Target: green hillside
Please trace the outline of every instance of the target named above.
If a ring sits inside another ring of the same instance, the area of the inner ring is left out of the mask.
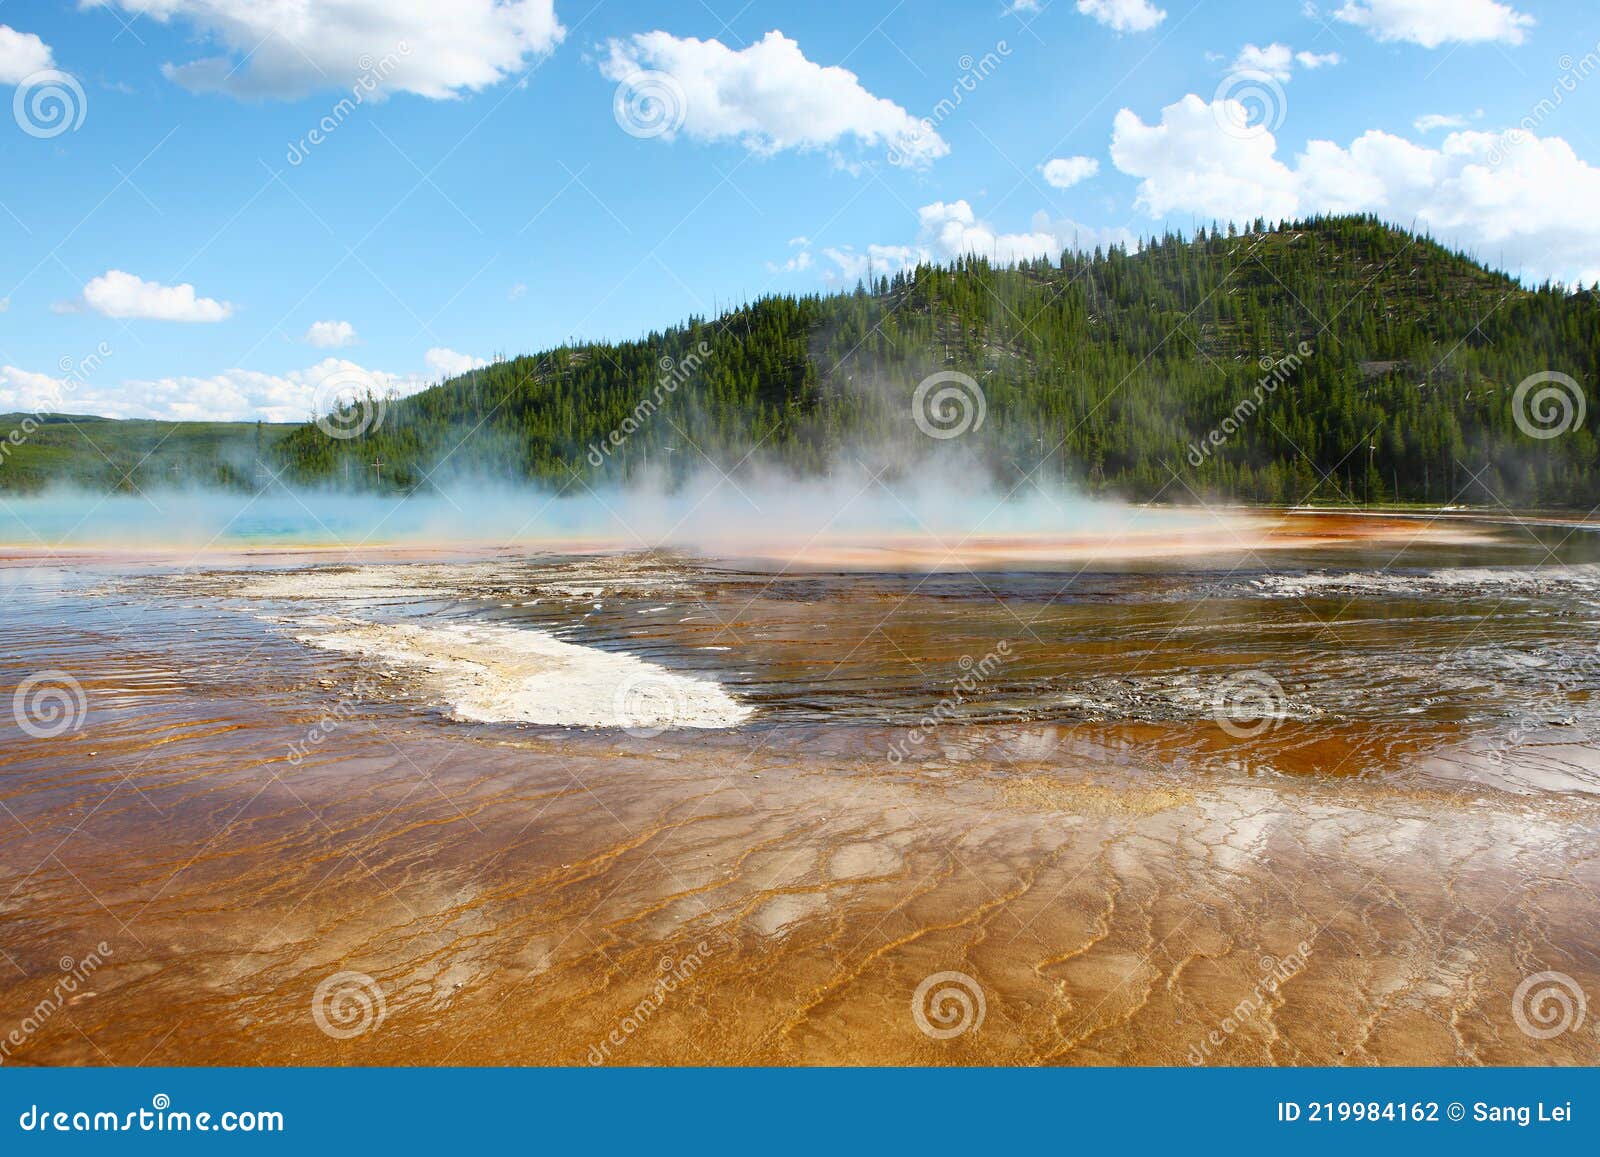
[[[692,470],[706,457],[729,467],[757,445],[762,456],[813,472],[855,447],[913,447],[921,436],[909,418],[913,391],[930,372],[956,369],[980,381],[988,413],[981,434],[966,435],[1001,481],[1031,469],[1097,490],[1183,502],[1196,493],[1267,502],[1363,500],[1591,505],[1600,498],[1600,460],[1588,427],[1543,440],[1519,431],[1511,413],[1515,387],[1532,373],[1556,369],[1589,386],[1600,380],[1600,300],[1595,292],[1527,287],[1472,260],[1369,217],[1343,217],[1152,240],[1137,254],[1116,249],[1003,269],[974,258],[946,268],[924,266],[836,296],[769,296],[714,320],[697,319],[634,342],[573,345],[492,365],[390,406],[377,430],[341,442],[308,425],[279,446],[291,476],[305,480],[349,475],[371,485],[414,487],[472,470],[558,483],[599,474],[626,479],[647,467]],[[1271,371],[1283,378],[1231,437],[1207,454],[1193,450]],[[663,365],[683,365],[704,342],[706,353],[678,385],[662,390]],[[637,431],[607,453],[594,453],[643,404]],[[1312,352],[1287,370],[1270,371],[1304,342]]]
[[[30,492],[55,484],[78,485],[98,492],[146,490],[172,484],[201,484],[248,490],[267,478],[257,459],[271,469],[276,445],[297,427],[292,425],[225,422],[178,422],[110,419],[66,414],[0,414],[0,491]]]
[[[977,455],[968,462],[1005,484],[1030,471],[1097,491],[1182,502],[1201,494],[1261,502],[1414,501],[1592,507],[1600,498],[1600,460],[1589,422],[1551,438],[1532,437],[1515,422],[1516,386],[1539,371],[1560,371],[1591,390],[1600,379],[1600,292],[1526,286],[1463,255],[1369,217],[1343,217],[1151,239],[1136,254],[1117,249],[998,269],[975,257],[948,267],[918,267],[833,296],[769,296],[713,319],[696,318],[633,342],[575,344],[496,363],[370,413],[341,416],[359,435],[337,439],[317,425],[263,431],[261,452],[289,481],[406,490],[473,475],[572,485],[574,477],[626,481],[649,471],[681,474],[712,461],[727,469],[747,456],[818,473],[843,456],[906,462],[935,445],[911,420],[914,391],[931,372],[962,372],[979,383],[986,411],[982,427],[946,444]],[[188,467],[229,485],[252,486],[256,427],[205,426],[186,434]],[[34,480],[61,469],[47,445],[30,445],[0,476],[27,462]],[[97,469],[65,436],[53,445],[79,472]],[[127,452],[95,477],[109,478],[139,451],[132,437]],[[172,447],[131,474],[157,476]]]

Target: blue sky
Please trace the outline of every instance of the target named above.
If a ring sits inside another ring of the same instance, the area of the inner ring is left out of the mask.
[[[493,355],[531,352],[570,338],[631,337],[742,298],[852,284],[869,253],[878,271],[976,249],[1008,260],[1210,220],[1362,209],[1424,227],[1528,278],[1600,278],[1600,5],[1569,0],[1337,0],[1321,5],[1210,0],[1068,0],[974,3],[627,3],[620,0],[350,0],[279,5],[247,0],[0,1],[0,140],[0,409],[297,420],[354,380],[403,393]]]

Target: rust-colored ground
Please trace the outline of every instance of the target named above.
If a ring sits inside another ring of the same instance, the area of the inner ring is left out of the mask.
[[[1585,672],[1561,683],[1561,701],[1517,664],[1589,634],[1583,594],[1437,595],[1221,601],[1138,578],[984,594],[993,579],[954,592],[913,580],[815,579],[642,561],[497,561],[407,613],[448,614],[459,604],[545,626],[593,612],[576,638],[717,672],[760,710],[753,727],[645,736],[453,722],[398,674],[306,648],[273,626],[288,600],[229,602],[239,575],[170,580],[125,559],[13,562],[3,693],[42,668],[69,674],[85,691],[83,727],[49,739],[9,732],[0,758],[0,1035],[27,1024],[5,1064],[832,1064],[1539,1064],[1600,1062],[1594,1019],[1547,1039],[1525,1031],[1513,1000],[1526,977],[1558,971],[1589,995],[1600,993],[1600,758],[1589,740]],[[1287,689],[1287,719],[1243,741],[1205,715],[1206,670],[1270,669]],[[906,736],[998,636],[1015,640],[1015,659],[904,758]],[[207,568],[281,566],[304,555],[208,560]],[[1344,531],[1331,521],[1303,535],[1318,550]],[[62,994],[63,957],[87,979]],[[593,584],[559,598],[540,582]]]

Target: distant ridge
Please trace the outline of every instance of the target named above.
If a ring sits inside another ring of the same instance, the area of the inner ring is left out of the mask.
[[[1269,503],[1379,501],[1591,506],[1600,501],[1600,455],[1587,421],[1552,437],[1532,436],[1517,422],[1516,389],[1533,374],[1564,374],[1585,391],[1600,385],[1600,293],[1551,285],[1529,287],[1462,254],[1370,216],[1344,216],[1152,238],[1135,253],[1116,248],[997,269],[982,257],[906,270],[836,295],[767,296],[711,319],[696,318],[633,342],[573,344],[492,364],[385,406],[382,419],[341,440],[313,423],[265,438],[263,451],[286,481],[407,489],[480,474],[561,486],[689,472],[711,460],[727,470],[749,455],[801,472],[819,472],[864,447],[898,456],[957,448],[1001,481],[1033,475],[1132,498],[1182,502],[1205,496]],[[911,419],[917,384],[939,371],[969,376],[982,392],[983,426],[947,442],[926,436]],[[1563,417],[1546,397],[1543,429]],[[1540,394],[1524,390],[1522,418]]]

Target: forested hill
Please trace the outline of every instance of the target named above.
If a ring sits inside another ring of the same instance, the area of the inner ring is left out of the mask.
[[[388,487],[427,485],[461,468],[551,482],[698,467],[702,454],[727,467],[752,448],[801,470],[823,471],[838,454],[863,445],[906,445],[926,436],[911,419],[915,389],[931,372],[958,371],[980,383],[985,424],[970,433],[997,474],[1030,470],[1127,495],[1185,501],[1192,492],[1266,502],[1385,500],[1591,504],[1600,498],[1596,440],[1584,425],[1553,437],[1532,437],[1515,422],[1514,391],[1530,374],[1558,370],[1588,388],[1600,380],[1600,306],[1595,292],[1528,287],[1434,243],[1366,217],[1342,217],[1154,240],[1134,254],[1118,249],[999,269],[976,257],[949,267],[920,267],[835,296],[771,296],[715,319],[698,319],[632,343],[572,345],[495,364],[388,406],[376,428],[344,440],[308,425],[276,446],[293,479],[358,478]],[[1542,384],[1522,399],[1550,425],[1564,419]]]
[[[381,419],[351,438],[308,424],[272,446],[289,479],[403,488],[433,485],[458,471],[570,484],[573,474],[621,481],[647,470],[686,472],[710,460],[729,467],[752,449],[801,471],[822,471],[842,453],[928,441],[911,414],[918,384],[938,370],[969,375],[982,389],[983,425],[963,435],[1000,479],[1033,469],[1095,490],[1184,502],[1196,494],[1274,503],[1353,500],[1591,505],[1600,500],[1600,461],[1589,424],[1542,392],[1570,388],[1547,382],[1522,392],[1523,425],[1514,411],[1517,386],[1538,372],[1559,371],[1591,391],[1600,381],[1600,292],[1527,287],[1460,254],[1369,217],[1342,217],[1153,239],[1135,253],[1116,249],[999,269],[976,257],[948,267],[921,266],[833,296],[776,296],[627,343],[573,345],[497,363],[386,406]]]

